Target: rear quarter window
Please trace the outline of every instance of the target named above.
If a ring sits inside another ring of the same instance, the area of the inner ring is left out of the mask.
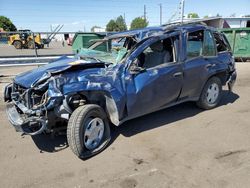
[[[216,32],[214,33],[213,33],[216,45],[217,51],[218,53],[227,51],[231,51],[231,49],[229,43],[228,44],[227,40],[223,34]]]

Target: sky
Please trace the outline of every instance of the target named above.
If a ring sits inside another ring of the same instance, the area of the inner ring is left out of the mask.
[[[0,0],[0,14],[11,19],[18,29],[30,29],[37,32],[43,32],[50,31],[51,27],[55,28],[57,24],[64,24],[62,31],[90,31],[91,27],[95,25],[100,26],[105,28],[110,19],[114,19],[120,15],[125,16],[126,22],[129,26],[134,17],[144,16],[144,5],[146,5],[146,16],[149,22],[149,26],[155,26],[160,24],[160,4],[162,4],[162,11],[163,23],[167,23],[171,17],[177,19],[179,10],[178,9],[180,0],[10,0]],[[227,17],[233,14],[238,16],[250,14],[250,0],[185,0],[185,14],[192,12],[198,13],[201,18],[206,15],[213,16],[217,14]]]

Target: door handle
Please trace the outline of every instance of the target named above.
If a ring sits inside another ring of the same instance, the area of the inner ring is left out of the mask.
[[[183,73],[181,72],[177,72],[173,74],[173,77],[178,77],[183,75]]]
[[[217,65],[215,64],[210,64],[210,63],[206,65],[206,67],[207,69],[213,67]]]

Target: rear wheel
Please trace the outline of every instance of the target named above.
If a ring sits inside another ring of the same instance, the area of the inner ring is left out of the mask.
[[[13,44],[16,49],[21,49],[22,48],[22,44],[21,41],[14,41],[14,43]]]
[[[101,107],[97,105],[90,104],[88,105],[80,106],[73,112],[70,118],[67,129],[67,137],[68,143],[71,149],[74,153],[76,155],[80,158],[87,158],[92,156],[98,153],[103,150],[110,140],[110,131],[109,122],[106,115],[105,111]]]
[[[213,77],[209,79],[205,85],[200,96],[200,98],[198,102],[197,100],[197,104],[200,108],[205,109],[211,109],[217,106],[220,101],[222,93],[222,87],[221,80],[217,77]]]

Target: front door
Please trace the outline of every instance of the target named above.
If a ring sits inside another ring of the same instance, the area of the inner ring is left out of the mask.
[[[131,67],[136,66],[140,67],[142,69],[137,73],[133,73],[129,71],[125,78],[126,82],[127,98],[127,109],[129,117],[135,117],[155,111],[165,107],[169,104],[176,101],[180,93],[182,85],[183,78],[182,65],[178,60],[176,55],[177,53],[176,49],[177,49],[176,45],[178,45],[179,35],[178,35],[154,41],[145,48],[135,59]]]

